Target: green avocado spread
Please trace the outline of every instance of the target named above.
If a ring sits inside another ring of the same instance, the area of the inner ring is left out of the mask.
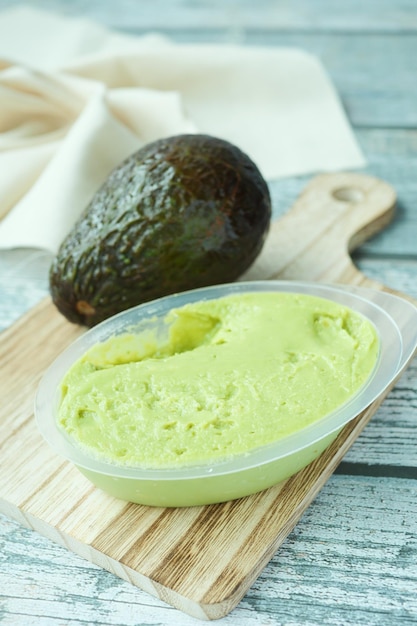
[[[62,397],[57,420],[69,438],[97,458],[119,464],[152,468],[174,467],[217,461],[247,452],[291,434],[324,417],[348,400],[368,379],[376,363],[379,347],[378,335],[370,321],[352,310],[327,299],[290,293],[262,292],[236,295],[189,304],[170,312],[165,322],[169,325],[169,339],[161,345],[147,335],[126,334],[113,337],[96,345],[71,367],[62,384]]]

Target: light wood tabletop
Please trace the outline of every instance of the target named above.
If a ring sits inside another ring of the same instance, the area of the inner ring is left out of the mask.
[[[321,60],[337,90],[369,165],[362,171],[390,183],[399,198],[392,223],[352,252],[355,265],[368,277],[417,300],[417,69],[415,60],[417,48],[417,4],[411,0],[339,0],[295,0],[286,3],[275,0],[123,0],[37,0],[26,4],[70,16],[84,16],[127,34],[161,33],[178,42],[237,43],[242,45],[291,46],[311,52]],[[246,626],[399,626],[417,623],[417,364],[413,361],[339,465],[239,604],[217,624]],[[140,626],[194,625],[202,623],[5,515],[0,515],[0,623],[9,626],[79,626],[83,625]],[[40,251],[13,250],[0,253],[0,330],[5,330],[48,294],[47,273],[51,257]],[[312,176],[299,176],[270,182],[275,218],[283,216]],[[0,10],[16,5],[15,0],[0,0]]]

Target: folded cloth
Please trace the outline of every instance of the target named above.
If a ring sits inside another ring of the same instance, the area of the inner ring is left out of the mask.
[[[33,247],[55,252],[72,225],[111,170],[127,156],[145,144],[161,137],[183,133],[203,132],[223,138],[237,145],[253,159],[267,179],[364,166],[364,159],[350,127],[337,94],[321,64],[314,56],[297,49],[219,45],[175,44],[158,35],[134,37],[114,33],[86,20],[65,18],[23,7],[0,13],[0,85],[0,248]]]

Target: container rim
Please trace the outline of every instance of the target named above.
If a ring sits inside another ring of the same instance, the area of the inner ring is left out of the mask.
[[[42,376],[35,398],[35,417],[39,431],[55,452],[84,470],[118,478],[152,481],[178,481],[230,474],[274,462],[301,451],[342,428],[366,409],[385,391],[391,387],[416,352],[417,344],[417,308],[410,301],[388,292],[357,286],[297,281],[275,280],[244,281],[200,288],[170,295],[126,310],[102,322],[81,335],[54,360]],[[279,440],[243,454],[208,463],[178,467],[149,468],[117,465],[94,458],[69,441],[57,426],[55,416],[59,387],[66,370],[91,346],[115,334],[126,331],[127,321],[132,325],[146,319],[165,316],[170,309],[192,302],[223,297],[231,294],[268,291],[310,295],[329,299],[349,307],[365,316],[373,323],[380,340],[379,355],[372,374],[355,395],[333,412],[306,427]]]

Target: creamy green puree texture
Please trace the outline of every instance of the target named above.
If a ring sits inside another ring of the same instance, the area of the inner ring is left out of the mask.
[[[58,421],[67,434],[96,457],[115,463],[155,468],[184,465],[217,460],[246,452],[282,438],[318,420],[341,405],[359,389],[371,374],[378,355],[379,341],[373,325],[365,318],[350,309],[326,299],[288,293],[261,292],[236,295],[190,304],[170,312],[167,321],[170,325],[169,340],[161,346],[140,335],[120,335],[93,347],[70,369],[63,382]]]

